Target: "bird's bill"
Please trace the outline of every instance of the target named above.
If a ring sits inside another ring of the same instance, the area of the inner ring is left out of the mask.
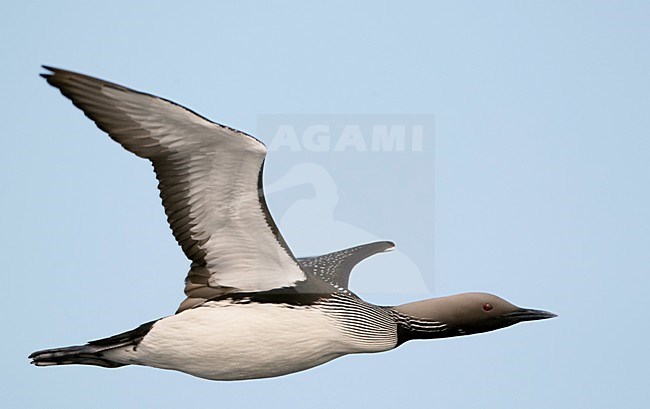
[[[558,315],[547,311],[521,308],[511,313],[505,314],[504,317],[515,319],[517,322],[539,320],[553,318]]]

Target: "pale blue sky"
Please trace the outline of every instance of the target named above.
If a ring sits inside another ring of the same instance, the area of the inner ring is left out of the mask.
[[[647,317],[650,264],[650,31],[648,2],[561,1],[431,2],[327,2],[316,6],[295,2],[107,2],[4,2],[0,2],[0,43],[2,87],[0,132],[5,146],[0,152],[2,176],[2,268],[4,272],[1,402],[11,408],[276,407],[612,408],[643,408],[650,399]],[[376,302],[395,303],[419,297],[400,288],[400,274],[416,274],[436,296],[466,291],[491,291],[523,306],[547,309],[560,314],[560,318],[465,338],[409,343],[389,353],[346,357],[305,372],[276,379],[233,383],[211,382],[168,371],[134,367],[111,370],[89,367],[33,368],[26,356],[35,349],[75,344],[114,334],[174,311],[182,296],[182,280],[189,265],[168,230],[149,164],[123,151],[37,75],[42,63],[84,72],[172,99],[212,119],[246,131],[268,143],[273,135],[259,134],[261,115],[351,115],[367,126],[366,115],[434,115],[435,139],[427,138],[422,152],[270,152],[266,174],[267,185],[280,180],[294,166],[310,162],[318,181],[333,181],[335,206],[311,231],[303,229],[320,190],[312,180],[269,194],[269,203],[291,245],[300,252],[327,252],[364,236],[395,240],[401,253],[379,256],[355,271],[354,290]],[[375,282],[389,283],[395,294],[372,290]]]

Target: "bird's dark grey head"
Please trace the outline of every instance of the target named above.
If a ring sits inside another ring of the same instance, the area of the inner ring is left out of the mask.
[[[424,300],[401,305],[393,308],[397,312],[402,316],[407,332],[411,333],[410,339],[446,337],[472,334],[490,331],[510,326],[520,322],[553,318],[555,314],[545,311],[517,307],[509,302],[497,296],[486,293],[464,293],[462,294]],[[436,322],[442,324],[436,330],[430,322]]]

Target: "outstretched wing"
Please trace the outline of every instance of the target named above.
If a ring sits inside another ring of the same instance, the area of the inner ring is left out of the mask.
[[[299,258],[298,262],[305,273],[310,273],[334,286],[339,291],[348,292],[349,277],[353,268],[359,263],[372,255],[393,250],[395,246],[394,243],[387,241],[382,241],[362,245],[314,257]]]
[[[41,75],[53,86],[57,88],[113,139],[129,151],[152,162],[159,184],[160,195],[174,236],[186,255],[192,262],[185,289],[188,299],[180,306],[184,309],[209,298],[233,291],[255,292],[293,286],[307,278],[283,239],[269,213],[262,190],[262,172],[266,149],[260,141],[242,132],[213,122],[173,102],[95,78],[55,68],[44,67],[52,72]]]

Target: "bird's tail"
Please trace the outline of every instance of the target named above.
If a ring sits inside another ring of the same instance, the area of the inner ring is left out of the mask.
[[[114,368],[123,366],[127,364],[112,361],[105,356],[105,352],[129,345],[137,346],[157,320],[144,324],[133,330],[99,340],[91,341],[85,345],[49,349],[45,350],[37,351],[29,355],[32,364],[39,366],[68,365],[72,364],[91,365]]]

